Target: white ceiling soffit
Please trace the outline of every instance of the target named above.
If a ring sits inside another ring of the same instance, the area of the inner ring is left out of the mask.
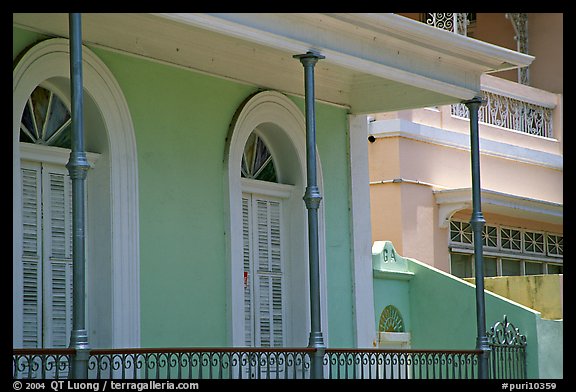
[[[534,199],[483,189],[481,192],[482,211],[513,217],[556,224],[563,224],[563,204]],[[461,188],[457,189],[453,189],[434,191],[435,200],[438,205],[439,221],[439,227],[446,228],[452,215],[459,210],[468,209],[472,209],[472,192],[471,188]]]
[[[209,14],[96,14],[82,14],[83,41],[88,45],[104,47],[192,69],[262,87],[299,95],[304,95],[303,66],[291,56],[313,50],[327,57],[317,63],[315,71],[316,96],[318,100],[348,107],[356,114],[398,110],[451,103],[471,98],[479,92],[481,73],[529,65],[533,57],[452,33],[394,14],[275,14],[265,13]],[[13,24],[49,35],[68,37],[68,14],[13,14]]]

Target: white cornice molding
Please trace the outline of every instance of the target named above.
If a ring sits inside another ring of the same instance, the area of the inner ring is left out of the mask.
[[[416,45],[453,56],[467,58],[471,61],[480,61],[486,66],[495,68],[491,71],[497,71],[529,66],[535,57],[468,37],[430,26],[418,21],[392,13],[359,13],[349,14],[329,14],[331,16],[355,25],[398,38]]]
[[[557,224],[562,224],[563,220],[563,204],[556,203],[524,197],[490,190],[484,189],[481,192],[482,209],[487,212],[503,213],[510,216],[540,221]],[[472,193],[471,188],[458,188],[453,189],[433,191],[436,202],[439,207],[439,227],[443,228],[447,228],[451,217],[455,212],[468,208],[472,208]]]
[[[346,48],[346,44],[335,38],[315,36],[307,31],[302,35],[302,30],[310,29],[312,33],[319,27],[324,27],[332,32],[353,35],[373,36],[372,46],[377,47],[391,45],[408,47],[412,50],[420,50],[438,52],[450,57],[468,62],[471,67],[482,67],[484,72],[489,72],[528,66],[535,60],[532,56],[436,28],[402,16],[390,13],[286,14],[286,18],[296,15],[299,29],[290,24],[285,26],[265,20],[273,18],[275,14],[204,14],[182,13],[160,13],[156,15],[170,19],[268,46],[297,53],[312,49],[320,50],[324,53],[330,52],[333,57],[338,51],[333,48],[341,48],[341,54],[346,50],[357,50],[357,48]]]
[[[290,53],[302,53],[314,49],[327,57],[323,61],[355,71],[465,99],[473,97],[479,89],[479,79],[475,84],[473,75],[479,78],[481,73],[530,65],[533,57],[426,25],[395,14],[285,14],[280,20],[276,14],[206,14],[179,13],[161,13],[153,15],[191,26],[230,36]]]

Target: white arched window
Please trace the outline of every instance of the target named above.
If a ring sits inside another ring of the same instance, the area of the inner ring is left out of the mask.
[[[252,96],[239,107],[230,129],[226,155],[226,183],[228,194],[226,208],[228,212],[227,248],[230,262],[229,271],[230,292],[228,313],[230,318],[231,345],[265,347],[306,346],[310,329],[308,254],[306,210],[302,197],[306,186],[305,155],[305,119],[297,106],[287,97],[277,92],[263,91]],[[326,332],[326,296],[323,212],[320,208],[321,287],[323,328]],[[321,187],[321,170],[319,170],[319,183]]]
[[[70,67],[69,40],[56,38],[43,41],[31,47],[20,56],[13,72],[13,309],[13,347],[35,346],[60,346],[68,338],[70,306],[68,295],[70,290],[69,187],[65,165],[69,157],[69,121]],[[95,261],[87,264],[88,327],[91,347],[138,347],[140,343],[138,210],[136,149],[132,123],[125,99],[111,72],[95,54],[83,46],[84,123],[86,150],[98,153],[98,161],[87,175],[87,258]],[[43,276],[43,282],[37,278],[34,289],[34,274]],[[42,314],[40,321],[33,322],[34,315]],[[57,321],[46,322],[47,315]],[[44,291],[57,290],[57,294]]]

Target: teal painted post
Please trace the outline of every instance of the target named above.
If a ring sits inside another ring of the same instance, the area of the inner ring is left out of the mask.
[[[483,229],[485,222],[481,209],[480,163],[479,154],[478,111],[483,102],[480,97],[476,97],[463,103],[468,107],[469,113],[470,124],[472,187],[472,201],[473,209],[470,222],[473,232],[475,271],[477,334],[476,349],[484,351],[479,358],[478,376],[482,379],[487,379],[489,370],[489,354],[490,348],[488,338],[486,334],[485,305],[484,287],[483,238]]]
[[[305,202],[308,214],[309,256],[310,285],[311,328],[308,346],[316,349],[311,359],[311,378],[318,379],[323,378],[323,359],[325,351],[325,346],[321,329],[320,294],[318,223],[318,209],[322,198],[317,185],[316,148],[314,81],[314,67],[318,60],[326,57],[309,51],[305,54],[292,56],[300,60],[305,69],[305,95],[306,129],[307,175],[307,187],[303,198]]]
[[[85,213],[84,207],[85,181],[89,167],[84,149],[83,120],[83,96],[81,15],[77,13],[70,13],[69,18],[70,52],[71,102],[71,123],[72,127],[71,142],[72,147],[69,160],[66,166],[69,172],[72,182],[72,228],[73,232],[72,243],[73,273],[73,317],[70,341],[70,348],[76,349],[76,354],[73,358],[71,366],[71,377],[79,379],[88,378],[88,353],[89,349],[88,336],[85,324]]]

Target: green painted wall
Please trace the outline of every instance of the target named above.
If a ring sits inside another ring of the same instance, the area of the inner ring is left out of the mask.
[[[409,269],[415,274],[411,282],[410,304],[411,308],[412,336],[412,344],[413,348],[434,349],[474,349],[477,335],[476,320],[475,287],[457,278],[418,261],[409,258]],[[491,293],[485,291],[486,323],[488,329],[498,321],[503,320],[503,316],[507,315],[508,321],[514,324],[527,339],[527,373],[529,378],[539,378],[538,358],[541,350],[538,343],[537,323],[540,318],[539,313]]]
[[[20,56],[26,48],[47,38],[47,37],[41,34],[34,32],[13,27],[13,60]]]
[[[226,307],[226,268],[224,200],[224,153],[229,124],[240,103],[259,88],[99,48],[91,48],[113,73],[125,96],[134,126],[138,158],[140,246],[141,322],[141,347],[197,346],[224,346],[227,342],[228,331]],[[317,108],[317,142],[323,171],[327,261],[329,345],[342,347],[353,346],[353,327],[349,206],[348,131],[346,109],[318,103]],[[41,39],[41,35],[14,28],[13,53],[14,59],[22,49]],[[303,111],[304,99],[296,97],[290,97]]]
[[[551,320],[541,319],[537,322],[539,350],[538,355],[540,378],[544,378],[555,379],[564,377],[564,359],[563,354],[564,350],[563,339],[563,320]]]
[[[225,138],[233,115],[242,101],[257,88],[193,72],[101,50],[94,50],[115,75],[127,99],[135,127],[139,161],[142,318],[142,346],[200,346],[225,345],[228,325],[226,319],[226,273],[223,205],[225,198],[223,186]],[[347,128],[346,111],[332,106],[317,105],[317,141],[323,169],[327,243],[330,341],[340,346],[352,344],[352,291],[350,279],[350,247],[348,215],[340,212],[348,211]],[[293,98],[294,102],[303,109],[303,99]]]
[[[381,278],[376,278],[373,280],[374,288],[374,299],[375,321],[376,330],[377,332],[382,311],[383,311],[386,306],[393,305],[400,311],[406,332],[411,332],[410,301],[410,282],[406,280],[400,280]]]
[[[383,248],[378,241],[373,247],[374,286],[375,331],[377,331],[380,313],[387,304],[394,304],[401,311],[406,327],[406,332],[411,332],[411,347],[415,349],[475,349],[477,335],[475,286],[458,278],[419,261],[398,256],[388,240],[385,244],[389,254],[394,254],[394,258],[383,258]],[[509,322],[513,324],[527,338],[527,378],[563,378],[563,320],[543,320],[539,312],[485,290],[486,325],[487,331],[506,315]],[[412,274],[399,279],[402,270]]]
[[[198,346],[225,345],[227,333],[226,312],[226,274],[223,205],[224,207],[223,170],[224,147],[230,121],[236,109],[245,97],[255,90],[250,87],[136,58],[95,49],[96,54],[105,62],[115,76],[127,100],[135,130],[138,155],[140,219],[141,291],[141,346]]]

